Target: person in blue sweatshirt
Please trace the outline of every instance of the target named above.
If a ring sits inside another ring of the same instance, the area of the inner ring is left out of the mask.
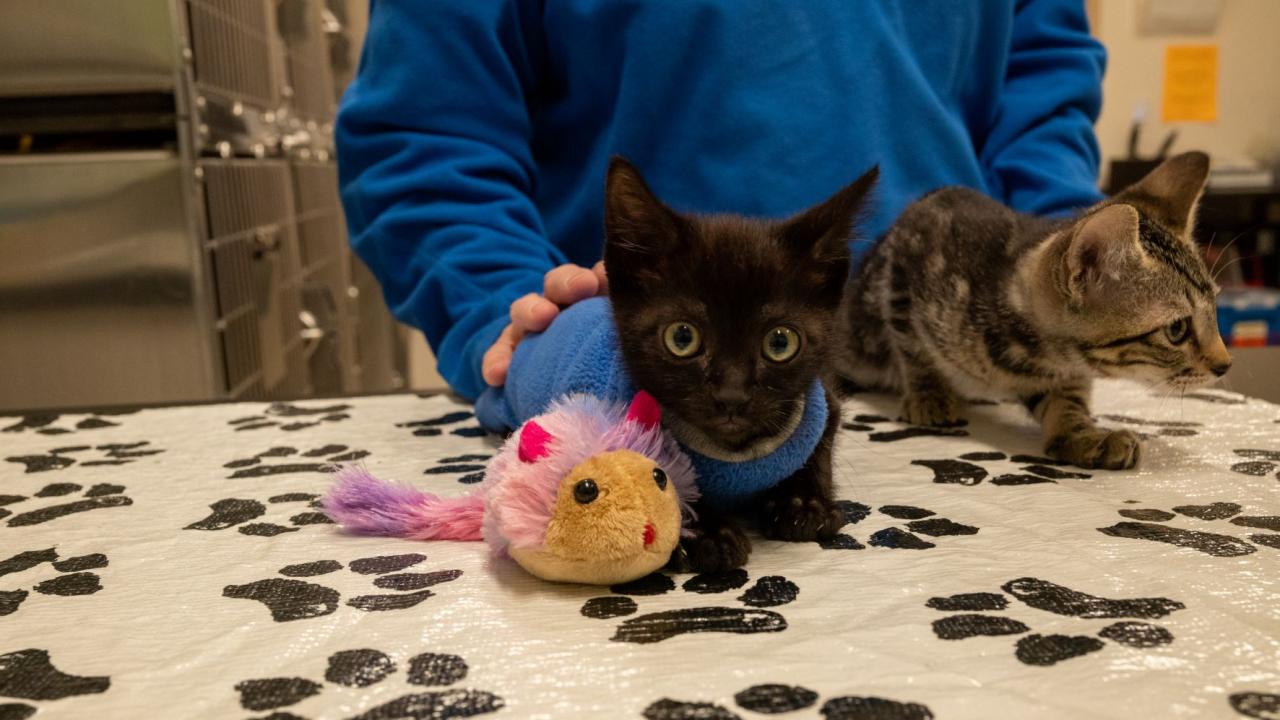
[[[862,226],[867,237],[878,237],[909,202],[942,185],[969,185],[1023,212],[1058,215],[1096,202],[1099,155],[1093,125],[1100,108],[1105,51],[1089,33],[1082,0],[373,0],[359,74],[342,99],[336,129],[341,192],[355,250],[377,276],[394,315],[424,332],[436,355],[439,371],[457,393],[473,400],[489,385],[501,385],[515,345],[524,334],[545,329],[562,307],[607,290],[601,260],[604,177],[610,157],[621,153],[637,165],[658,194],[679,210],[781,217],[800,209],[877,162],[882,170],[874,208]]]

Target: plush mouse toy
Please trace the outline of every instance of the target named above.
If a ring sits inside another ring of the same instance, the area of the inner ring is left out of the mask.
[[[506,554],[532,574],[545,580],[612,585],[642,577],[664,566],[679,541],[682,524],[697,493],[691,461],[660,427],[660,409],[654,399],[642,391],[627,406],[584,395],[570,395],[553,403],[547,411],[521,425],[487,466],[484,482],[472,494],[446,499],[405,485],[378,480],[360,467],[341,469],[323,503],[323,510],[342,527],[355,534],[400,537],[423,540],[486,540],[497,554]]]

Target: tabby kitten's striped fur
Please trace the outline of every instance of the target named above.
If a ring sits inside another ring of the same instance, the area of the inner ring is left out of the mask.
[[[1088,405],[1093,376],[1133,378],[1153,387],[1190,388],[1206,384],[1228,371],[1231,361],[1217,330],[1215,307],[1216,288],[1191,238],[1195,207],[1208,174],[1208,156],[1194,151],[1166,160],[1137,185],[1065,222],[1019,214],[972,190],[952,187],[932,193],[909,207],[866,260],[846,292],[842,330],[848,331],[835,365],[853,385],[901,390],[903,418],[914,424],[945,425],[956,423],[959,398],[998,394],[1019,396],[1042,424],[1045,452],[1058,460],[1089,468],[1130,468],[1140,460],[1139,439],[1129,431],[1095,427]]]

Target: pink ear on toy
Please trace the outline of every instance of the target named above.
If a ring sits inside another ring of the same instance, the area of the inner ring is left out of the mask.
[[[530,420],[521,428],[518,449],[518,459],[525,463],[533,463],[550,453],[549,444],[554,437],[534,421]]]
[[[655,398],[647,392],[641,390],[634,396],[628,409],[626,420],[639,423],[642,427],[651,428],[656,426],[660,423],[661,415],[661,410]]]

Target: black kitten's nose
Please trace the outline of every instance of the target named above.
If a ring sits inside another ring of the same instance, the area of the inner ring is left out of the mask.
[[[719,406],[729,410],[740,408],[746,404],[750,397],[748,393],[744,387],[734,386],[722,387],[715,388],[712,393],[713,398]]]
[[[1226,362],[1212,366],[1211,370],[1215,375],[1220,377],[1226,374],[1233,363],[1229,360]]]

